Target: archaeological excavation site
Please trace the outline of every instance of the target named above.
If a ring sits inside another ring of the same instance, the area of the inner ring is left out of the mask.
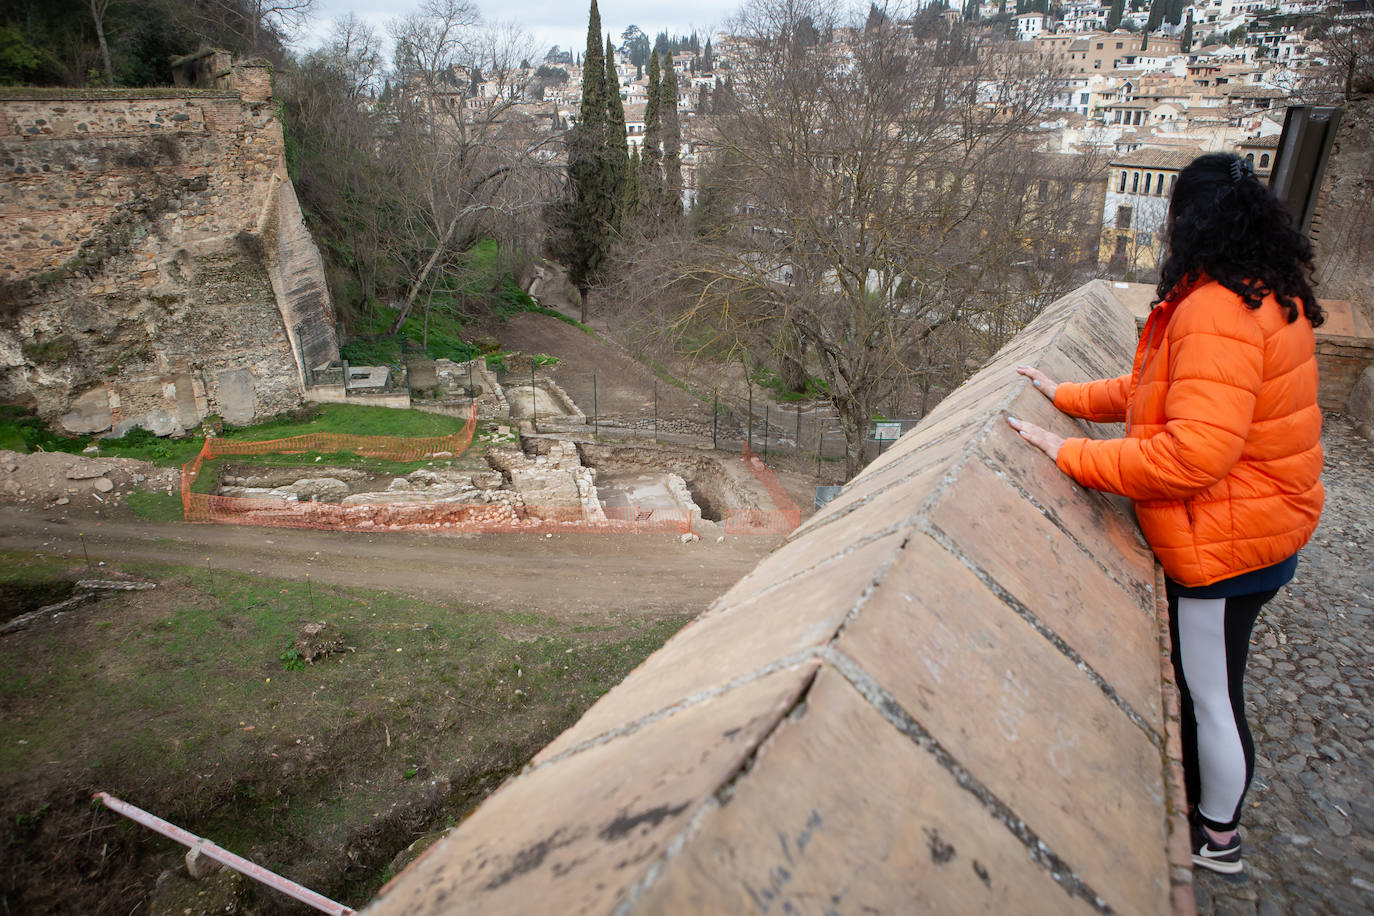
[[[781,534],[798,525],[799,511],[767,466],[746,447],[738,454],[705,448],[638,441],[627,443],[595,435],[591,419],[552,378],[544,378],[507,390],[481,360],[462,365],[439,359],[434,369],[435,384],[421,409],[468,417],[461,432],[451,436],[417,439],[315,435],[260,443],[208,438],[200,454],[182,470],[182,493],[186,520],[266,526],[358,530],[422,530],[464,533],[541,530],[677,532],[687,538],[725,534]],[[401,467],[361,467],[329,460],[339,454],[397,463]],[[315,461],[301,465],[300,455],[316,454]]]

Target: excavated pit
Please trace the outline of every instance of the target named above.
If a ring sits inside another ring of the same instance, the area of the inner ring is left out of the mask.
[[[732,510],[767,508],[757,483],[742,462],[714,454],[638,446],[615,446],[527,435],[515,446],[490,448],[485,457],[490,471],[425,468],[399,476],[355,467],[313,466],[273,466],[225,463],[216,470],[218,495],[338,504],[343,506],[456,503],[503,503],[563,510],[581,507],[591,520],[637,508],[647,515],[659,510],[687,511],[694,522],[721,523]]]

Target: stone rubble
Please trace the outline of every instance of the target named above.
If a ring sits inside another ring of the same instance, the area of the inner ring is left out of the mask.
[[[55,508],[71,506],[76,509],[119,504],[133,489],[175,494],[180,483],[180,471],[173,468],[160,468],[148,462],[131,459],[94,457],[63,452],[37,452],[29,454],[0,449],[0,503]]]

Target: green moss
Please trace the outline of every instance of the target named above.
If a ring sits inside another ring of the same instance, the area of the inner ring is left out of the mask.
[[[70,361],[76,354],[77,350],[76,341],[64,334],[45,341],[36,341],[23,344],[21,349],[25,358],[31,362],[41,364],[58,364]]]

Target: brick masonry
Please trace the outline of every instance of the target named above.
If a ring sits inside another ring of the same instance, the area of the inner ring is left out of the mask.
[[[1191,912],[1193,906],[1177,764],[1177,726],[1165,699],[1171,696],[1153,561],[1125,502],[1077,487],[1005,426],[1008,412],[1071,435],[1087,428],[1055,412],[1013,369],[1035,363],[1063,377],[1095,377],[1127,369],[1136,336],[1133,315],[1110,284],[1095,282],[1053,305],[980,372],[850,483],[842,494],[601,700],[463,823],[382,891],[369,914],[463,912]]]
[[[72,432],[100,432],[139,424],[160,433],[179,433],[212,412],[240,423],[300,404],[309,368],[337,357],[337,340],[320,257],[306,229],[285,169],[282,131],[270,99],[270,73],[265,64],[251,62],[234,67],[233,89],[112,91],[9,89],[0,91],[0,401],[31,405]]]

